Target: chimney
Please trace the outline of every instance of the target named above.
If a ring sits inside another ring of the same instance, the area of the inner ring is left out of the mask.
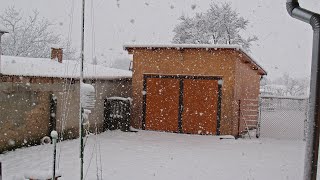
[[[56,60],[56,58],[58,62],[61,63],[62,63],[63,53],[63,49],[61,48],[51,48],[51,58],[52,60]]]

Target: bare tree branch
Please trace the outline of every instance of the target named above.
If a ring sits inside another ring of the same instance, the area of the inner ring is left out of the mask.
[[[3,54],[13,56],[36,57],[46,58],[50,57],[50,50],[52,46],[59,46],[67,50],[67,58],[73,58],[76,51],[71,47],[70,42],[66,43],[64,40],[62,40],[60,35],[52,31],[54,25],[48,20],[44,18],[41,18],[39,13],[37,10],[33,10],[32,14],[24,18],[20,10],[16,10],[15,7],[8,7],[0,17],[0,23],[4,26],[9,30],[9,34],[3,35]]]

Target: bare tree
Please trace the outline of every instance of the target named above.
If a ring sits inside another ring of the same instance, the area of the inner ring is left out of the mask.
[[[39,12],[36,10],[33,11],[32,15],[26,17],[22,15],[21,10],[16,10],[15,7],[8,7],[3,13],[0,17],[0,24],[1,24],[8,29],[9,33],[3,37],[2,47],[3,49],[2,54],[12,56],[35,57],[46,58],[50,57],[50,50],[52,46],[58,46],[64,48],[65,58],[74,58],[75,50],[71,47],[70,43],[61,40],[61,36],[52,31],[54,25],[48,20],[44,18],[39,16]]]
[[[308,84],[309,80],[306,78],[295,78],[291,77],[288,73],[284,73],[282,76],[272,81],[266,81],[262,83],[261,84],[261,89],[269,89],[270,93],[272,93],[272,95],[279,96],[307,96],[308,94]]]
[[[196,16],[191,18],[183,16],[180,19],[181,23],[175,26],[174,31],[175,35],[173,39],[173,43],[177,43],[198,44],[235,44],[240,45],[244,48],[249,51],[252,42],[253,42],[259,39],[256,36],[245,38],[241,36],[241,32],[245,31],[247,26],[249,22],[238,14],[235,10],[233,10],[230,3],[224,3],[220,5],[214,2],[210,5],[210,9],[204,13],[200,13],[196,14]]]

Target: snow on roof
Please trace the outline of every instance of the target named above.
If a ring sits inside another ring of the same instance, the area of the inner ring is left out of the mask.
[[[8,32],[7,28],[3,27],[5,26],[0,25],[0,33],[8,33]]]
[[[26,76],[49,77],[72,78],[79,78],[80,74],[80,62],[73,60],[65,60],[61,63],[47,58],[35,58],[21,57],[5,56],[1,56],[0,73],[6,75]],[[101,79],[108,79],[131,78],[133,73],[130,71],[123,70],[105,67],[100,65],[95,65],[84,63],[84,78]]]
[[[53,174],[52,172],[54,171],[51,170],[32,170],[34,171],[26,172],[24,175],[25,178],[30,179],[51,179]],[[56,171],[55,176],[57,177],[61,177],[62,175],[63,174],[59,171]]]
[[[217,45],[219,44],[126,44],[123,46],[124,50],[125,50],[137,48],[148,48],[146,49],[153,48],[172,48],[181,49],[185,48],[194,49],[235,49],[235,50],[243,52],[245,55],[249,57],[249,58],[255,66],[257,66],[258,69],[262,70],[264,75],[267,75],[267,73],[257,61],[239,45],[223,44]]]
[[[212,49],[216,48],[216,49],[220,48],[229,49],[242,49],[241,46],[237,45],[221,44],[223,45],[211,44],[125,44],[124,47],[124,49],[133,48],[179,48],[205,48]]]

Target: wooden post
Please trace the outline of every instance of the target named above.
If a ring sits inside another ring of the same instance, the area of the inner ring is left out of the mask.
[[[241,117],[241,100],[238,100],[238,137],[240,137],[240,131]]]

